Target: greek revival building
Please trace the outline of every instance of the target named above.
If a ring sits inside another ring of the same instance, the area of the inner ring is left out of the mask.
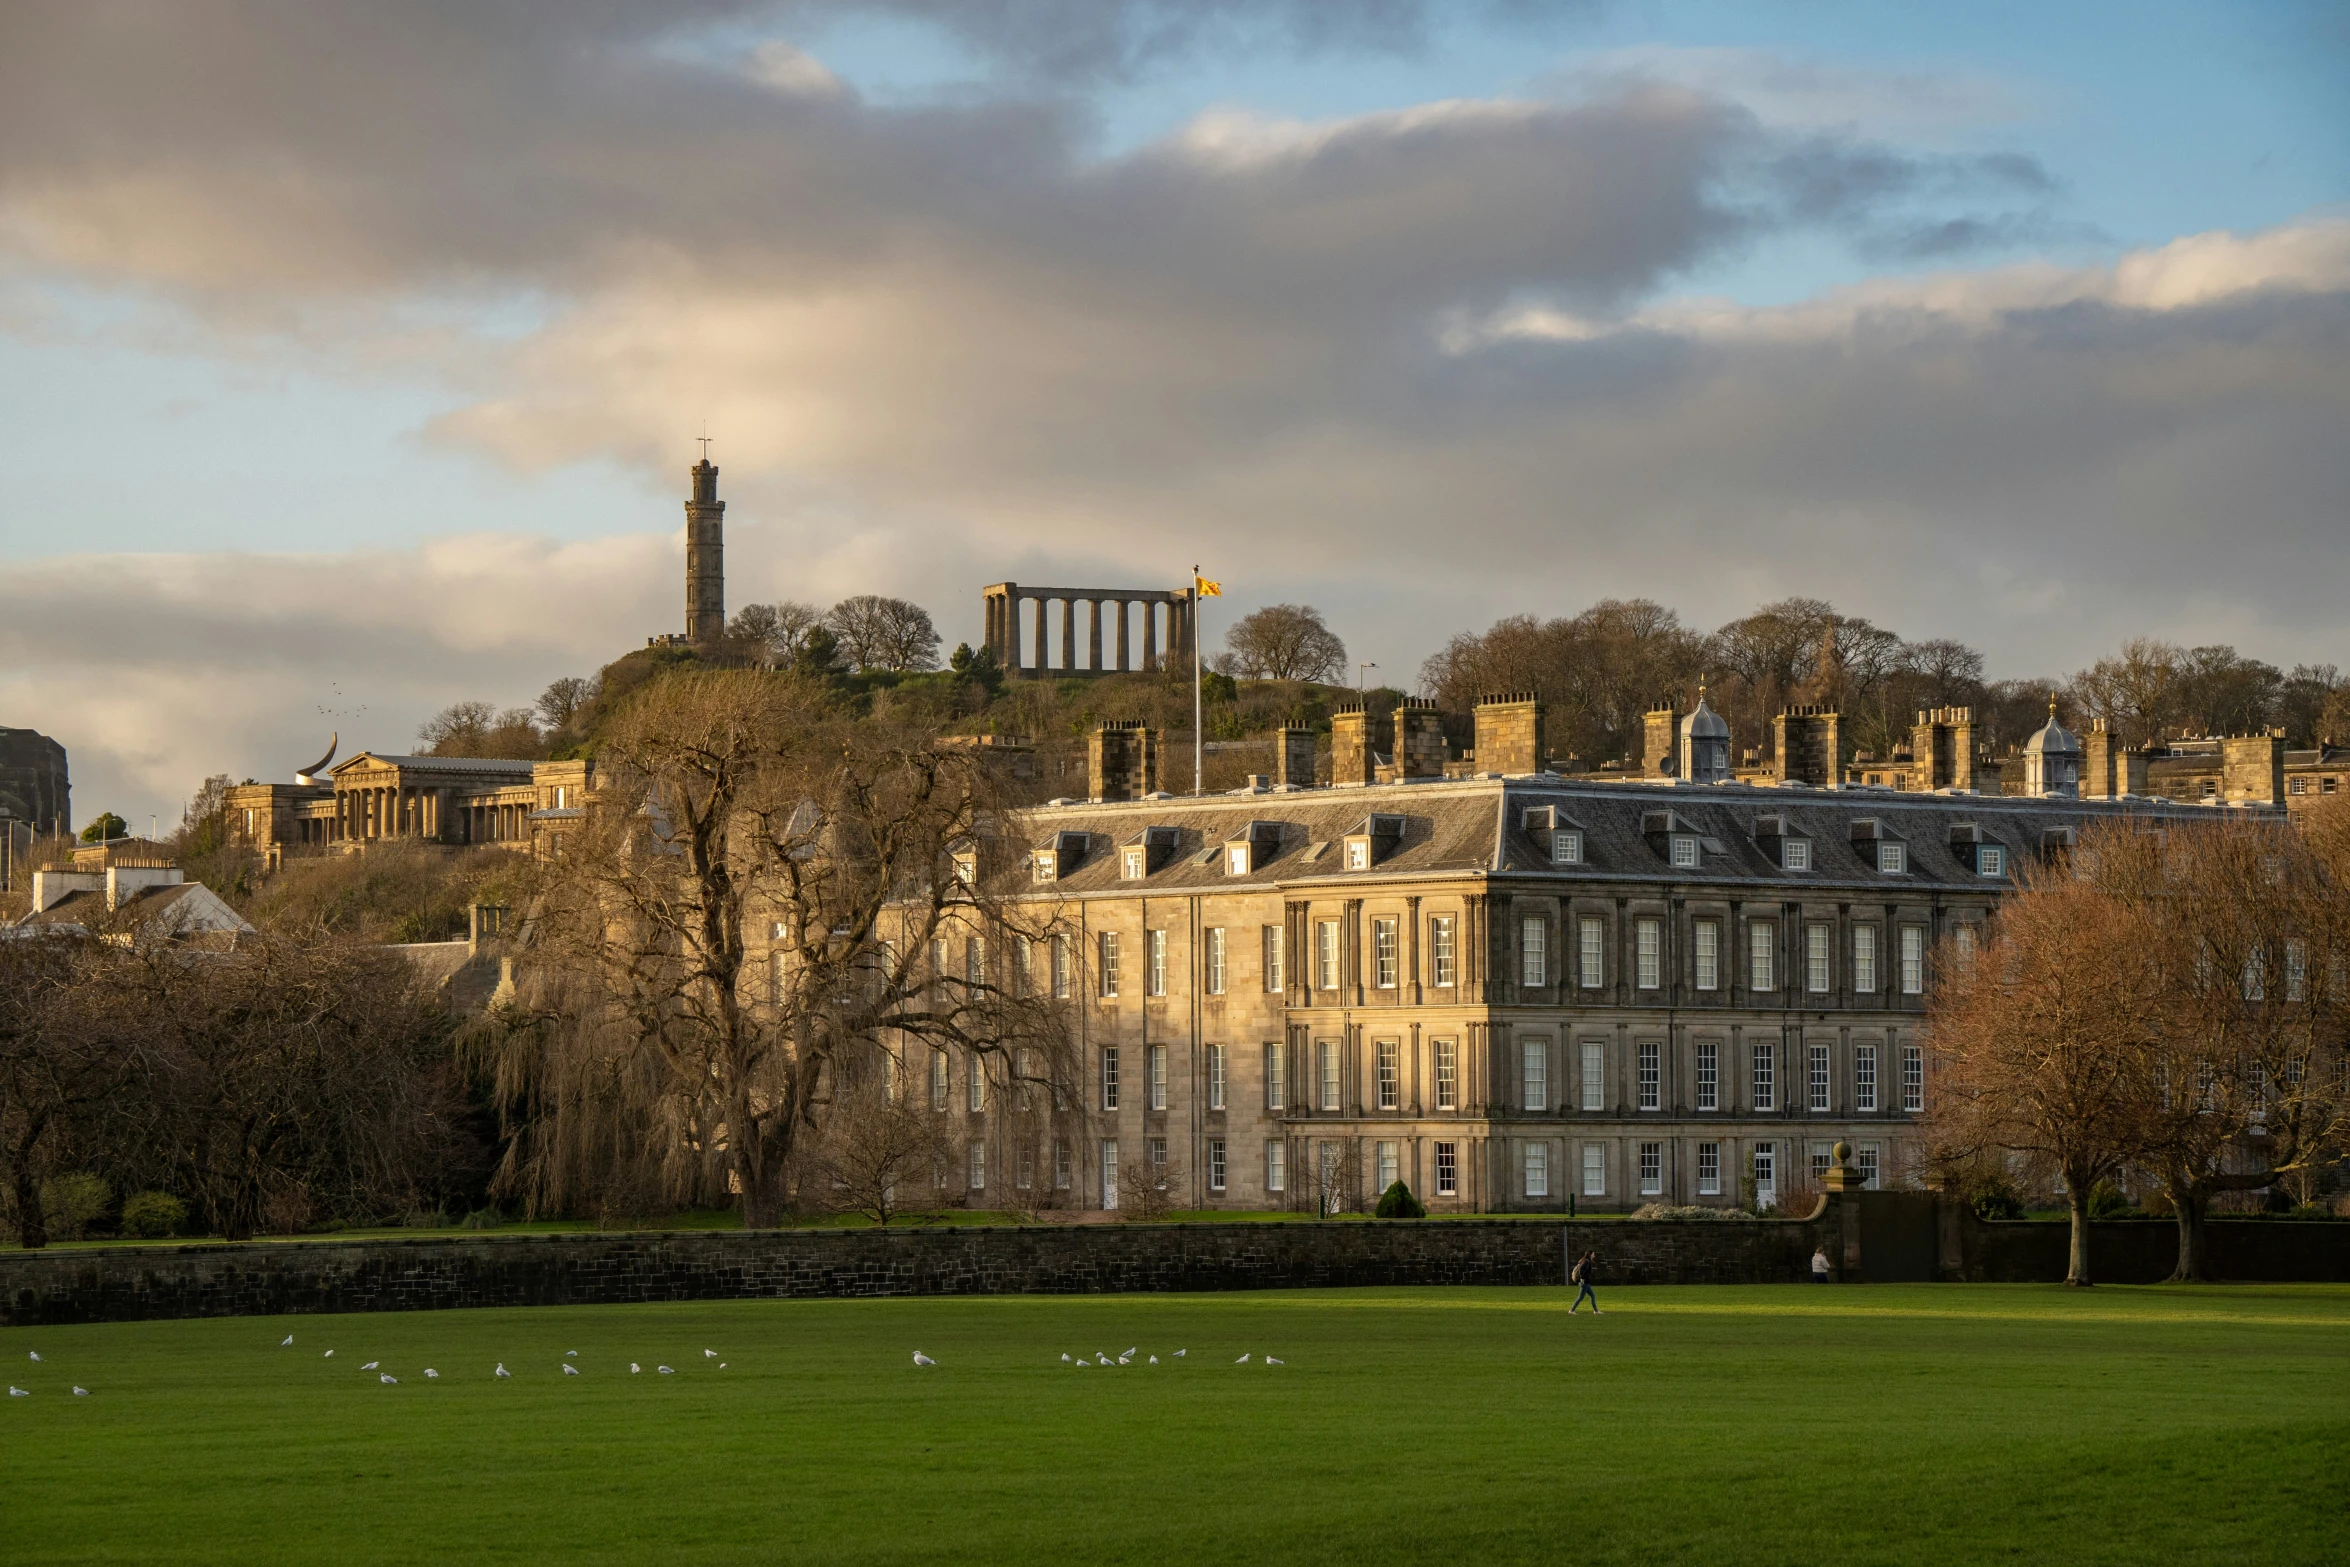
[[[1311,735],[1283,733],[1282,772],[1232,795],[1182,799],[1155,790],[1155,735],[1111,725],[1093,736],[1093,797],[1022,812],[1007,875],[1066,930],[1043,954],[938,953],[942,966],[1025,960],[1030,978],[1078,1002],[1088,1115],[1045,1128],[989,1115],[985,1090],[947,1081],[969,1063],[934,1063],[933,1102],[970,1116],[961,1182],[974,1206],[1001,1202],[991,1187],[1048,1184],[1072,1208],[1116,1207],[1121,1166],[1163,1166],[1184,1207],[1361,1209],[1397,1178],[1439,1211],[1622,1209],[1646,1203],[1767,1204],[1811,1184],[1841,1138],[1873,1182],[1901,1181],[1933,1086],[1919,1030],[1935,968],[1961,954],[2025,865],[2068,848],[2089,821],[2179,809],[2160,803],[1732,783],[1706,709],[1682,721],[1686,780],[1601,783],[1509,768],[1539,753],[1540,712],[1523,697],[1482,706],[1476,756],[1500,769],[1448,778],[1437,746],[1407,746],[1416,707],[1393,715],[1393,759],[1352,764],[1391,781],[1315,787]],[[1333,750],[1342,769],[1370,725],[1366,714],[1341,712]]]

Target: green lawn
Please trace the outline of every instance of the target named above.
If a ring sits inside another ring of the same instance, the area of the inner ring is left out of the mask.
[[[1218,1561],[2335,1562],[2350,1548],[2350,1288],[1779,1287],[1609,1289],[1605,1317],[1566,1317],[1563,1289],[1390,1290],[1181,1296],[777,1302],[248,1319],[25,1329],[0,1333],[0,1375],[34,1396],[0,1400],[0,1561],[953,1561],[1213,1563]],[[1082,1370],[1059,1360],[1132,1345],[1162,1363]]]

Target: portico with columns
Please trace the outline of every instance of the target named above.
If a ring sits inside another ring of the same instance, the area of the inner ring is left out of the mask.
[[[984,588],[985,642],[1009,678],[1084,678],[1186,664],[1194,657],[1196,610],[1192,589],[1156,590],[1023,585],[1006,581]],[[1078,606],[1085,606],[1084,655],[1079,657]],[[1024,604],[1033,604],[1029,628],[1022,627]],[[1140,621],[1140,649],[1135,650],[1135,619]],[[1057,655],[1051,632],[1058,621]]]

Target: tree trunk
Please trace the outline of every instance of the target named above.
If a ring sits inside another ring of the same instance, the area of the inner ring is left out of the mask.
[[[29,1132],[19,1145],[11,1162],[14,1194],[21,1248],[30,1250],[43,1248],[49,1243],[38,1175],[32,1156],[34,1142],[39,1134],[37,1129]]]
[[[783,1172],[786,1161],[780,1149],[785,1140],[762,1125],[747,1092],[737,1092],[731,1112],[729,1133],[745,1229],[779,1229],[783,1218]]]
[[[2169,1282],[2208,1282],[2208,1268],[2205,1249],[2206,1232],[2203,1208],[2206,1195],[2194,1181],[2173,1180],[2166,1183],[2166,1190],[2173,1204],[2178,1236],[2177,1260]]]
[[[2089,1261],[2089,1225],[2087,1184],[2068,1180],[2066,1184],[2070,1217],[2070,1245],[2067,1276],[2064,1282],[2069,1286],[2087,1287],[2092,1284]]]

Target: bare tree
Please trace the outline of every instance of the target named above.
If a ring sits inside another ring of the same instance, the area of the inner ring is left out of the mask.
[[[597,683],[591,679],[566,675],[551,682],[537,701],[535,709],[539,721],[548,731],[558,731],[568,726],[597,695]]]
[[[794,668],[808,634],[824,622],[824,612],[816,606],[793,600],[783,600],[770,604],[747,604],[735,616],[728,626],[728,637],[742,645],[754,660],[764,667],[782,669]]]
[[[811,1177],[823,1182],[836,1202],[885,1226],[907,1206],[901,1199],[909,1190],[930,1188],[933,1172],[952,1156],[945,1118],[927,1108],[884,1072],[869,1071],[837,1089],[808,1148]]]
[[[419,726],[418,742],[426,755],[476,758],[537,759],[545,754],[545,741],[534,720],[531,708],[497,709],[487,702],[469,700],[452,704]]]
[[[518,1131],[503,1179],[542,1204],[572,1201],[614,1147],[661,1160],[676,1187],[723,1176],[752,1228],[777,1223],[798,1138],[824,1124],[828,1075],[879,1047],[948,1046],[1005,1080],[1018,1060],[1066,1091],[1075,1081],[1059,1004],[1005,974],[1008,951],[1027,931],[995,868],[991,782],[980,760],[916,727],[837,712],[825,687],[795,676],[738,670],[679,673],[645,688],[611,724],[598,761],[607,778],[597,813],[550,883],[536,921],[537,953],[549,970],[535,1004],[497,1044],[497,1091]]]
[[[879,670],[906,672],[934,670],[939,662],[940,637],[927,611],[909,601],[874,595],[858,595],[837,603],[823,618],[842,652],[860,671]]]
[[[1935,1093],[1927,1127],[1939,1162],[1958,1165],[2002,1149],[2041,1162],[2063,1181],[2073,1221],[2067,1284],[2089,1285],[2088,1202],[2093,1186],[2117,1173],[2142,1145],[2145,1086],[2155,1073],[2163,975],[2158,932],[2144,910],[2060,866],[2028,868],[1971,960],[1947,947],[1941,954],[1927,1022]]]
[[[1123,1161],[1117,1173],[1117,1185],[1121,1217],[1150,1222],[1161,1221],[1178,1208],[1182,1193],[1183,1171],[1179,1163],[1163,1160],[1155,1162],[1146,1159]]]
[[[1344,683],[1348,676],[1345,643],[1326,626],[1319,611],[1306,605],[1271,604],[1240,618],[1225,632],[1226,655],[1218,660],[1219,671],[1239,677]]]
[[[74,1137],[83,1118],[111,1102],[134,1067],[134,1052],[124,1036],[92,1026],[85,1006],[94,971],[103,965],[110,949],[85,937],[0,931],[0,1157],[5,1159],[7,1217],[23,1248],[39,1249],[50,1239],[43,1199],[44,1176],[56,1167],[61,1145]]]

